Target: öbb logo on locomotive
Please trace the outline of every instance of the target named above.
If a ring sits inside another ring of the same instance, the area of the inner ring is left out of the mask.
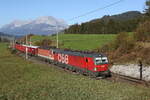
[[[68,59],[69,61],[68,56],[69,55],[62,54],[58,54],[58,61],[62,63],[68,64]]]

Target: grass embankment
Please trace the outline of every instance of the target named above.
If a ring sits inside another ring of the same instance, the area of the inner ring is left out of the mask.
[[[123,83],[114,83],[103,80],[96,80],[80,75],[74,75],[53,67],[49,67],[46,65],[40,64],[36,64],[29,61],[27,61],[20,57],[10,54],[10,51],[5,48],[7,48],[6,44],[4,44],[0,43],[0,100],[149,100],[150,98],[150,89],[140,86],[135,86]]]
[[[92,34],[93,35],[89,34],[59,34],[59,38],[60,48],[67,48],[77,50],[92,50],[100,47],[112,41],[117,36],[113,34],[105,34],[107,35],[101,34],[102,35]],[[36,41],[40,41],[44,39],[50,39],[54,41],[56,41],[56,36],[32,36],[32,39],[31,40],[33,41],[33,45]]]

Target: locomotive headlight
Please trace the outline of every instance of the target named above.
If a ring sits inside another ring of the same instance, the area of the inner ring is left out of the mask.
[[[94,71],[97,71],[97,68],[95,66]]]

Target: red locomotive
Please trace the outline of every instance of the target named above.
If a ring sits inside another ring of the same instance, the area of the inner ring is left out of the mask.
[[[110,74],[110,72],[108,68],[108,60],[106,56],[102,54],[94,53],[89,53],[76,51],[66,50],[59,49],[52,47],[46,47],[30,46],[26,45],[16,44],[15,47],[15,49],[22,52],[26,52],[26,48],[28,48],[28,52],[31,54],[37,56],[35,57],[39,57],[44,60],[50,63],[52,63],[60,66],[61,67],[69,69],[69,70],[81,72],[81,73],[90,75],[95,76],[109,76]]]

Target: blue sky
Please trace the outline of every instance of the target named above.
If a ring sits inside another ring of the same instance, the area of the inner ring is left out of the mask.
[[[61,18],[67,21],[68,25],[69,24],[79,23],[91,20],[97,18],[99,18],[105,15],[112,15],[122,13],[128,11],[134,10],[141,11],[141,12],[144,10],[145,6],[145,0],[125,0],[122,2],[113,6],[99,11],[86,16],[81,18],[70,21],[68,21],[69,19],[79,15],[81,15],[87,12],[98,8],[103,7],[114,2],[119,1],[117,0],[0,0],[0,27],[5,24],[7,24],[14,20],[18,20],[16,19],[23,20],[29,20],[34,19],[41,16],[53,16],[57,18]]]

